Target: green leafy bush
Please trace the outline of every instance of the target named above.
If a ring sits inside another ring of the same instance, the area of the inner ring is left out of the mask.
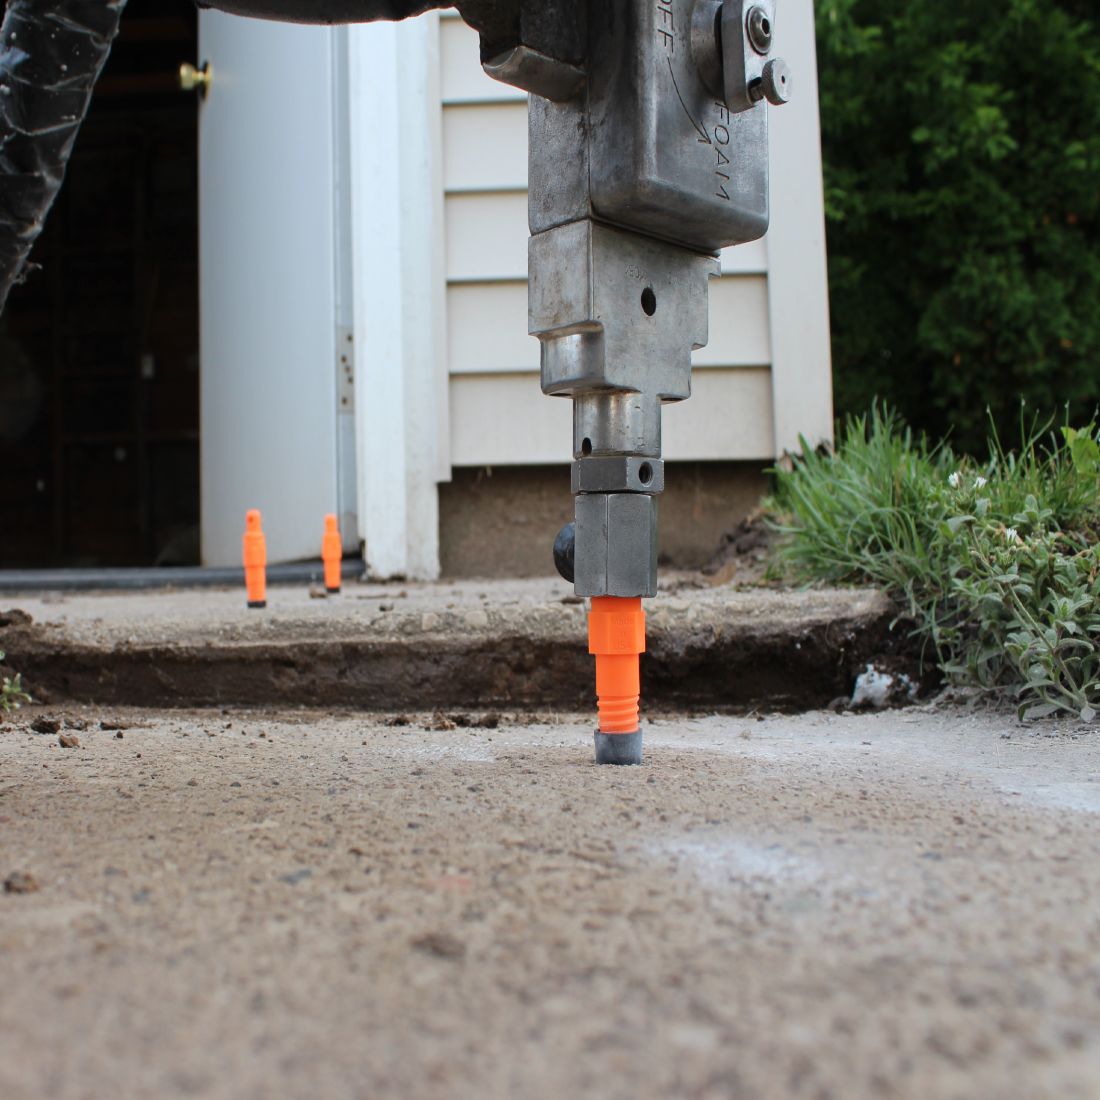
[[[875,408],[869,416],[850,418],[843,427],[835,452],[823,454],[804,448],[788,469],[776,469],[777,489],[770,508],[782,535],[778,561],[795,578],[836,583],[871,583],[884,587],[913,619],[949,681],[1016,697],[1022,714],[1034,717],[1065,711],[1091,722],[1100,704],[1100,447],[1094,427],[1047,436],[1031,430],[1018,452],[1006,451],[994,435],[984,464],[958,458],[946,444],[934,447],[904,426],[894,414]]]
[[[816,4],[836,400],[839,413],[863,411],[875,396],[885,399],[917,427],[973,453],[983,447],[986,424],[981,411],[989,404],[1000,431],[1010,431],[1021,396],[1034,408],[1070,407],[1073,422],[1087,419],[1100,397],[1100,200],[1100,21],[1094,0],[923,0],[819,0]]]
[[[21,676],[17,674],[13,677],[0,677],[0,711],[7,713],[18,708],[25,702],[31,702],[31,696],[23,690]],[[0,649],[0,662],[4,661],[6,654]]]

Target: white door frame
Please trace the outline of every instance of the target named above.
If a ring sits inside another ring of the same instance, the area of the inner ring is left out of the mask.
[[[354,285],[355,373],[355,420],[358,460],[358,513],[369,576],[432,579],[439,576],[438,483],[450,478],[446,356],[446,315],[438,13],[399,23],[352,26],[347,31],[350,142],[351,248]]]
[[[770,194],[770,227],[766,235],[775,457],[800,451],[800,436],[813,445],[832,440],[833,428],[831,348],[814,10],[813,0],[783,0],[775,27],[774,52],[789,62],[793,75],[791,102],[777,109],[769,108]]]

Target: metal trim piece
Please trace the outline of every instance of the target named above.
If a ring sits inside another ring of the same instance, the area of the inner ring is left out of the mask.
[[[605,733],[598,731],[594,732],[595,754],[596,765],[608,764],[615,765],[640,765],[643,761],[643,736],[641,730],[630,733]]]
[[[567,102],[580,95],[585,79],[585,73],[581,68],[550,57],[528,46],[521,44],[483,63],[482,67],[486,74],[495,80],[521,89],[555,102]]]

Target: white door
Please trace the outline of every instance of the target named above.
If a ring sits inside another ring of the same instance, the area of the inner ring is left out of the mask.
[[[338,33],[330,28],[280,24],[206,11],[200,13],[200,60],[210,64],[210,84],[200,112],[201,496],[202,555],[205,565],[238,564],[246,509],[261,508],[272,563],[319,557],[324,513],[341,512],[340,501],[348,495],[340,482],[341,422],[351,423],[351,411],[338,415],[338,295],[336,74]]]

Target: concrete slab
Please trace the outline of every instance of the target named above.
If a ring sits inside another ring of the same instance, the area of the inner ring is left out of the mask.
[[[420,585],[347,584],[341,596],[313,600],[305,587],[271,589],[266,610],[248,610],[241,589],[22,595],[7,600],[32,618],[9,617],[0,630],[0,647],[32,687],[50,698],[137,705],[283,704],[338,705],[394,709],[463,707],[586,708],[592,700],[592,666],[587,651],[584,607],[560,579]],[[879,593],[862,590],[790,590],[707,585],[674,577],[669,588],[648,604],[649,648],[643,664],[644,691],[650,706],[791,708],[821,705],[851,690],[852,680],[869,658],[911,647],[904,627],[890,630],[895,612]]]
[[[1008,715],[919,708],[861,717],[814,713],[795,718],[669,718],[647,728],[647,761],[639,768],[594,768],[588,719],[446,731],[324,711],[134,712],[75,707],[47,713],[86,723],[73,749],[30,730],[35,709],[0,731],[0,878],[36,892],[0,894],[0,1091],[5,1100],[318,1097],[549,1098],[990,1098],[1093,1100],[1100,1092],[1100,739],[1069,726],[1021,727]]]

